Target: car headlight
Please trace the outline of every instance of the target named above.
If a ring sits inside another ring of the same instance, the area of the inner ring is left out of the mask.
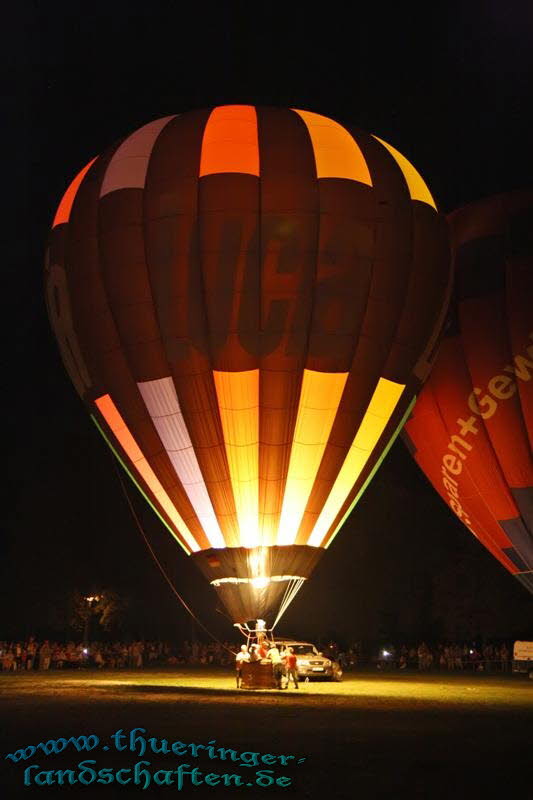
[[[325,662],[325,666],[327,667],[331,667],[332,663],[330,660],[326,660]]]
[[[298,664],[302,666],[307,666],[309,665],[309,661],[304,659],[298,659]]]

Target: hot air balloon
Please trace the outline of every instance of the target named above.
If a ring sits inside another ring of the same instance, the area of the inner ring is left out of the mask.
[[[383,140],[309,111],[234,105],[164,117],[146,125],[85,166],[64,194],[53,222],[46,264],[46,296],[50,319],[68,372],[100,432],[169,531],[218,592],[234,623],[279,619],[360,496],[400,428],[428,371],[445,314],[450,284],[447,228],[423,179],[405,157]]]
[[[464,524],[510,573],[533,592],[533,357],[533,192],[524,190],[495,196],[457,210],[449,218],[456,283],[456,294],[447,331],[432,373],[418,399],[412,416],[404,430],[404,436],[417,462],[446,503]]]

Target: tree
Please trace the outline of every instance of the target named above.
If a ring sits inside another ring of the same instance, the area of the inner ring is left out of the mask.
[[[84,633],[84,641],[88,641],[91,626],[98,625],[102,630],[109,631],[119,626],[124,616],[128,603],[126,599],[119,596],[115,591],[107,589],[88,595],[84,595],[77,591],[72,594],[71,600],[70,623],[71,627]]]

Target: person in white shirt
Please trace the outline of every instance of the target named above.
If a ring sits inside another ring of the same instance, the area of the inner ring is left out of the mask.
[[[241,686],[242,674],[242,667],[243,663],[250,661],[250,655],[247,646],[243,644],[240,649],[236,656],[236,683],[238,690]]]

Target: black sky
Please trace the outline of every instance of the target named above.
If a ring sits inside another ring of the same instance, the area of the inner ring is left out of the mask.
[[[4,318],[4,450],[8,471],[4,511],[2,627],[14,635],[47,625],[44,610],[71,590],[112,586],[132,599],[131,632],[138,636],[190,632],[190,623],[161,579],[132,521],[112,461],[65,374],[46,318],[42,289],[42,265],[47,232],[61,194],[80,167],[104,148],[153,118],[209,105],[236,102],[301,107],[355,123],[391,142],[418,166],[444,212],[490,194],[532,184],[531,109],[533,22],[530,2],[430,3],[379,4],[373,13],[359,3],[329,2],[317,11],[303,3],[242,3],[114,2],[19,3],[4,18],[5,125],[3,136],[6,219]],[[377,639],[445,635],[460,624],[494,636],[519,635],[533,626],[533,605],[526,592],[483,550],[445,507],[398,441],[380,472],[288,614],[286,627],[300,635],[338,634]],[[214,612],[214,596],[134,492],[130,493],[167,569],[210,627],[229,637],[229,624]],[[456,597],[463,623],[450,609]]]

